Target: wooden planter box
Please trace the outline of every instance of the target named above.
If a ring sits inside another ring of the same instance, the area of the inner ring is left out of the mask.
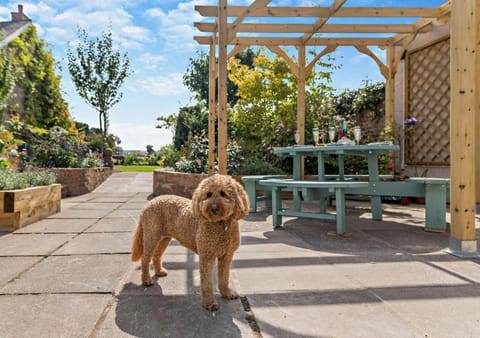
[[[42,219],[46,218],[51,215],[60,212],[61,208],[61,184],[53,184],[48,186],[40,186],[17,190],[8,190],[0,191],[0,229],[5,230],[15,230]]]

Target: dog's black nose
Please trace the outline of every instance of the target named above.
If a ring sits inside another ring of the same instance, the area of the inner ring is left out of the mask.
[[[220,211],[220,209],[218,205],[217,204],[213,204],[211,207],[211,210],[212,214],[217,215]]]

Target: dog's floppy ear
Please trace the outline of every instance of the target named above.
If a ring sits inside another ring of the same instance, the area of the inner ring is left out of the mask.
[[[203,187],[202,181],[195,190],[192,196],[192,209],[193,215],[194,217],[199,218],[201,217],[200,206],[201,197],[202,191],[202,185]]]
[[[237,180],[232,179],[233,183],[232,183],[235,187],[237,193],[236,194],[235,198],[236,202],[235,219],[240,219],[247,215],[250,207],[249,204],[248,196],[242,185],[236,181]]]

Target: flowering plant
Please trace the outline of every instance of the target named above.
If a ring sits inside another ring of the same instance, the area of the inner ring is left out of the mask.
[[[404,130],[405,134],[410,135],[413,131],[415,127],[418,123],[418,120],[414,117],[410,117],[412,118],[409,118],[404,121]]]

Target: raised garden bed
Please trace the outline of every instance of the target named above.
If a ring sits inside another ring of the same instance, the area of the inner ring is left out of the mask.
[[[62,184],[62,197],[67,197],[80,195],[88,193],[92,191],[104,182],[113,172],[113,168],[109,167],[100,167],[98,168],[54,168],[50,169],[56,176],[56,182]]]
[[[61,184],[52,184],[47,186],[30,187],[30,188],[15,190],[6,190],[0,191],[0,229],[5,230],[15,230],[59,212],[61,209]]]
[[[153,193],[155,196],[167,194],[172,194],[188,198],[192,197],[193,192],[198,185],[204,178],[209,176],[205,174],[197,174],[177,172],[169,171],[162,169],[156,169],[153,174]]]

